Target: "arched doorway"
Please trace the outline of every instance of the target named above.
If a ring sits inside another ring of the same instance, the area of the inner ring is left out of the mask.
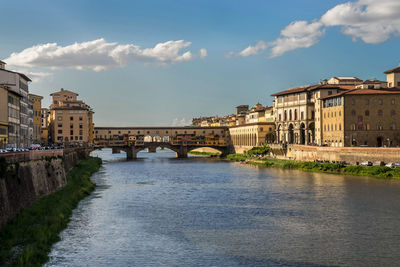
[[[288,130],[288,142],[289,144],[293,144],[294,142],[294,129],[293,124],[290,124]]]
[[[377,140],[377,147],[382,147],[383,145],[383,138],[382,137],[378,137]]]
[[[300,144],[304,145],[305,143],[305,127],[304,123],[301,123],[300,128]]]

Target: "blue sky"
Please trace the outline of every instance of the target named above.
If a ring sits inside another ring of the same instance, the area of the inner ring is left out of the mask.
[[[94,108],[96,126],[147,125],[170,125],[174,122],[188,121],[193,117],[234,113],[234,107],[241,104],[253,105],[258,102],[268,106],[272,104],[271,93],[296,86],[316,83],[321,79],[333,76],[356,76],[363,79],[373,78],[384,79],[383,71],[397,66],[400,59],[398,55],[400,22],[398,18],[400,6],[397,0],[361,0],[355,1],[309,0],[253,1],[102,1],[2,1],[3,26],[0,30],[0,58],[8,63],[10,69],[23,71],[35,79],[30,86],[30,92],[44,96],[43,106],[48,106],[50,102],[49,94],[62,87],[79,93],[81,98]]]

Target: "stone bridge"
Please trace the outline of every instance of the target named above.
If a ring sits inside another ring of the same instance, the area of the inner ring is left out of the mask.
[[[95,145],[100,148],[107,147],[112,148],[114,153],[119,153],[121,150],[126,152],[128,159],[135,159],[139,151],[146,149],[150,152],[156,152],[156,147],[167,148],[175,151],[178,158],[186,158],[189,151],[199,148],[206,147],[215,149],[219,151],[224,155],[230,153],[232,149],[228,127],[95,127]]]

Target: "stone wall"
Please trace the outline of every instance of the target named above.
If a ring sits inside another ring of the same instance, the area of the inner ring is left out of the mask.
[[[37,199],[41,197],[57,191],[67,184],[66,174],[71,168],[77,164],[79,158],[85,157],[89,154],[87,150],[78,150],[70,149],[68,150],[57,150],[59,152],[51,151],[55,153],[60,153],[59,157],[41,154],[45,158],[41,158],[26,160],[21,160],[22,156],[8,155],[8,167],[6,173],[0,173],[0,227]],[[35,154],[34,157],[35,158],[40,154]],[[17,157],[20,160],[16,161]]]
[[[346,161],[347,163],[354,164],[357,162],[370,161],[374,163],[378,161],[382,161],[386,163],[393,162],[400,162],[400,148],[386,148],[364,147],[322,147],[298,145],[289,145],[287,149],[286,155],[274,155],[280,158],[291,159],[296,160],[303,161],[326,160],[331,162],[334,161]]]

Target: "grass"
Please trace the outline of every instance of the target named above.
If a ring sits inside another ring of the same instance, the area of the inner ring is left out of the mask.
[[[204,152],[194,151],[190,151],[189,154],[196,155],[207,156],[211,156],[215,157],[218,156],[218,157],[222,154],[218,152]]]
[[[90,159],[80,161],[67,175],[67,185],[60,190],[52,194],[39,199],[0,229],[0,266],[40,266],[48,261],[48,253],[50,252],[52,244],[60,240],[59,233],[67,226],[73,209],[78,205],[79,201],[88,195],[94,190],[95,186],[90,180],[90,176],[100,168],[101,164],[101,159],[97,158],[88,158]]]
[[[275,167],[285,169],[294,169],[306,171],[310,171],[330,173],[337,174],[356,175],[361,176],[370,176],[380,178],[387,178],[400,179],[400,169],[396,169],[383,166],[349,166],[338,163],[328,163],[306,162],[289,160],[273,159],[274,158],[259,159],[241,154],[231,154],[226,157],[232,161],[243,161],[247,160],[248,163],[255,165],[263,166],[268,167]]]

